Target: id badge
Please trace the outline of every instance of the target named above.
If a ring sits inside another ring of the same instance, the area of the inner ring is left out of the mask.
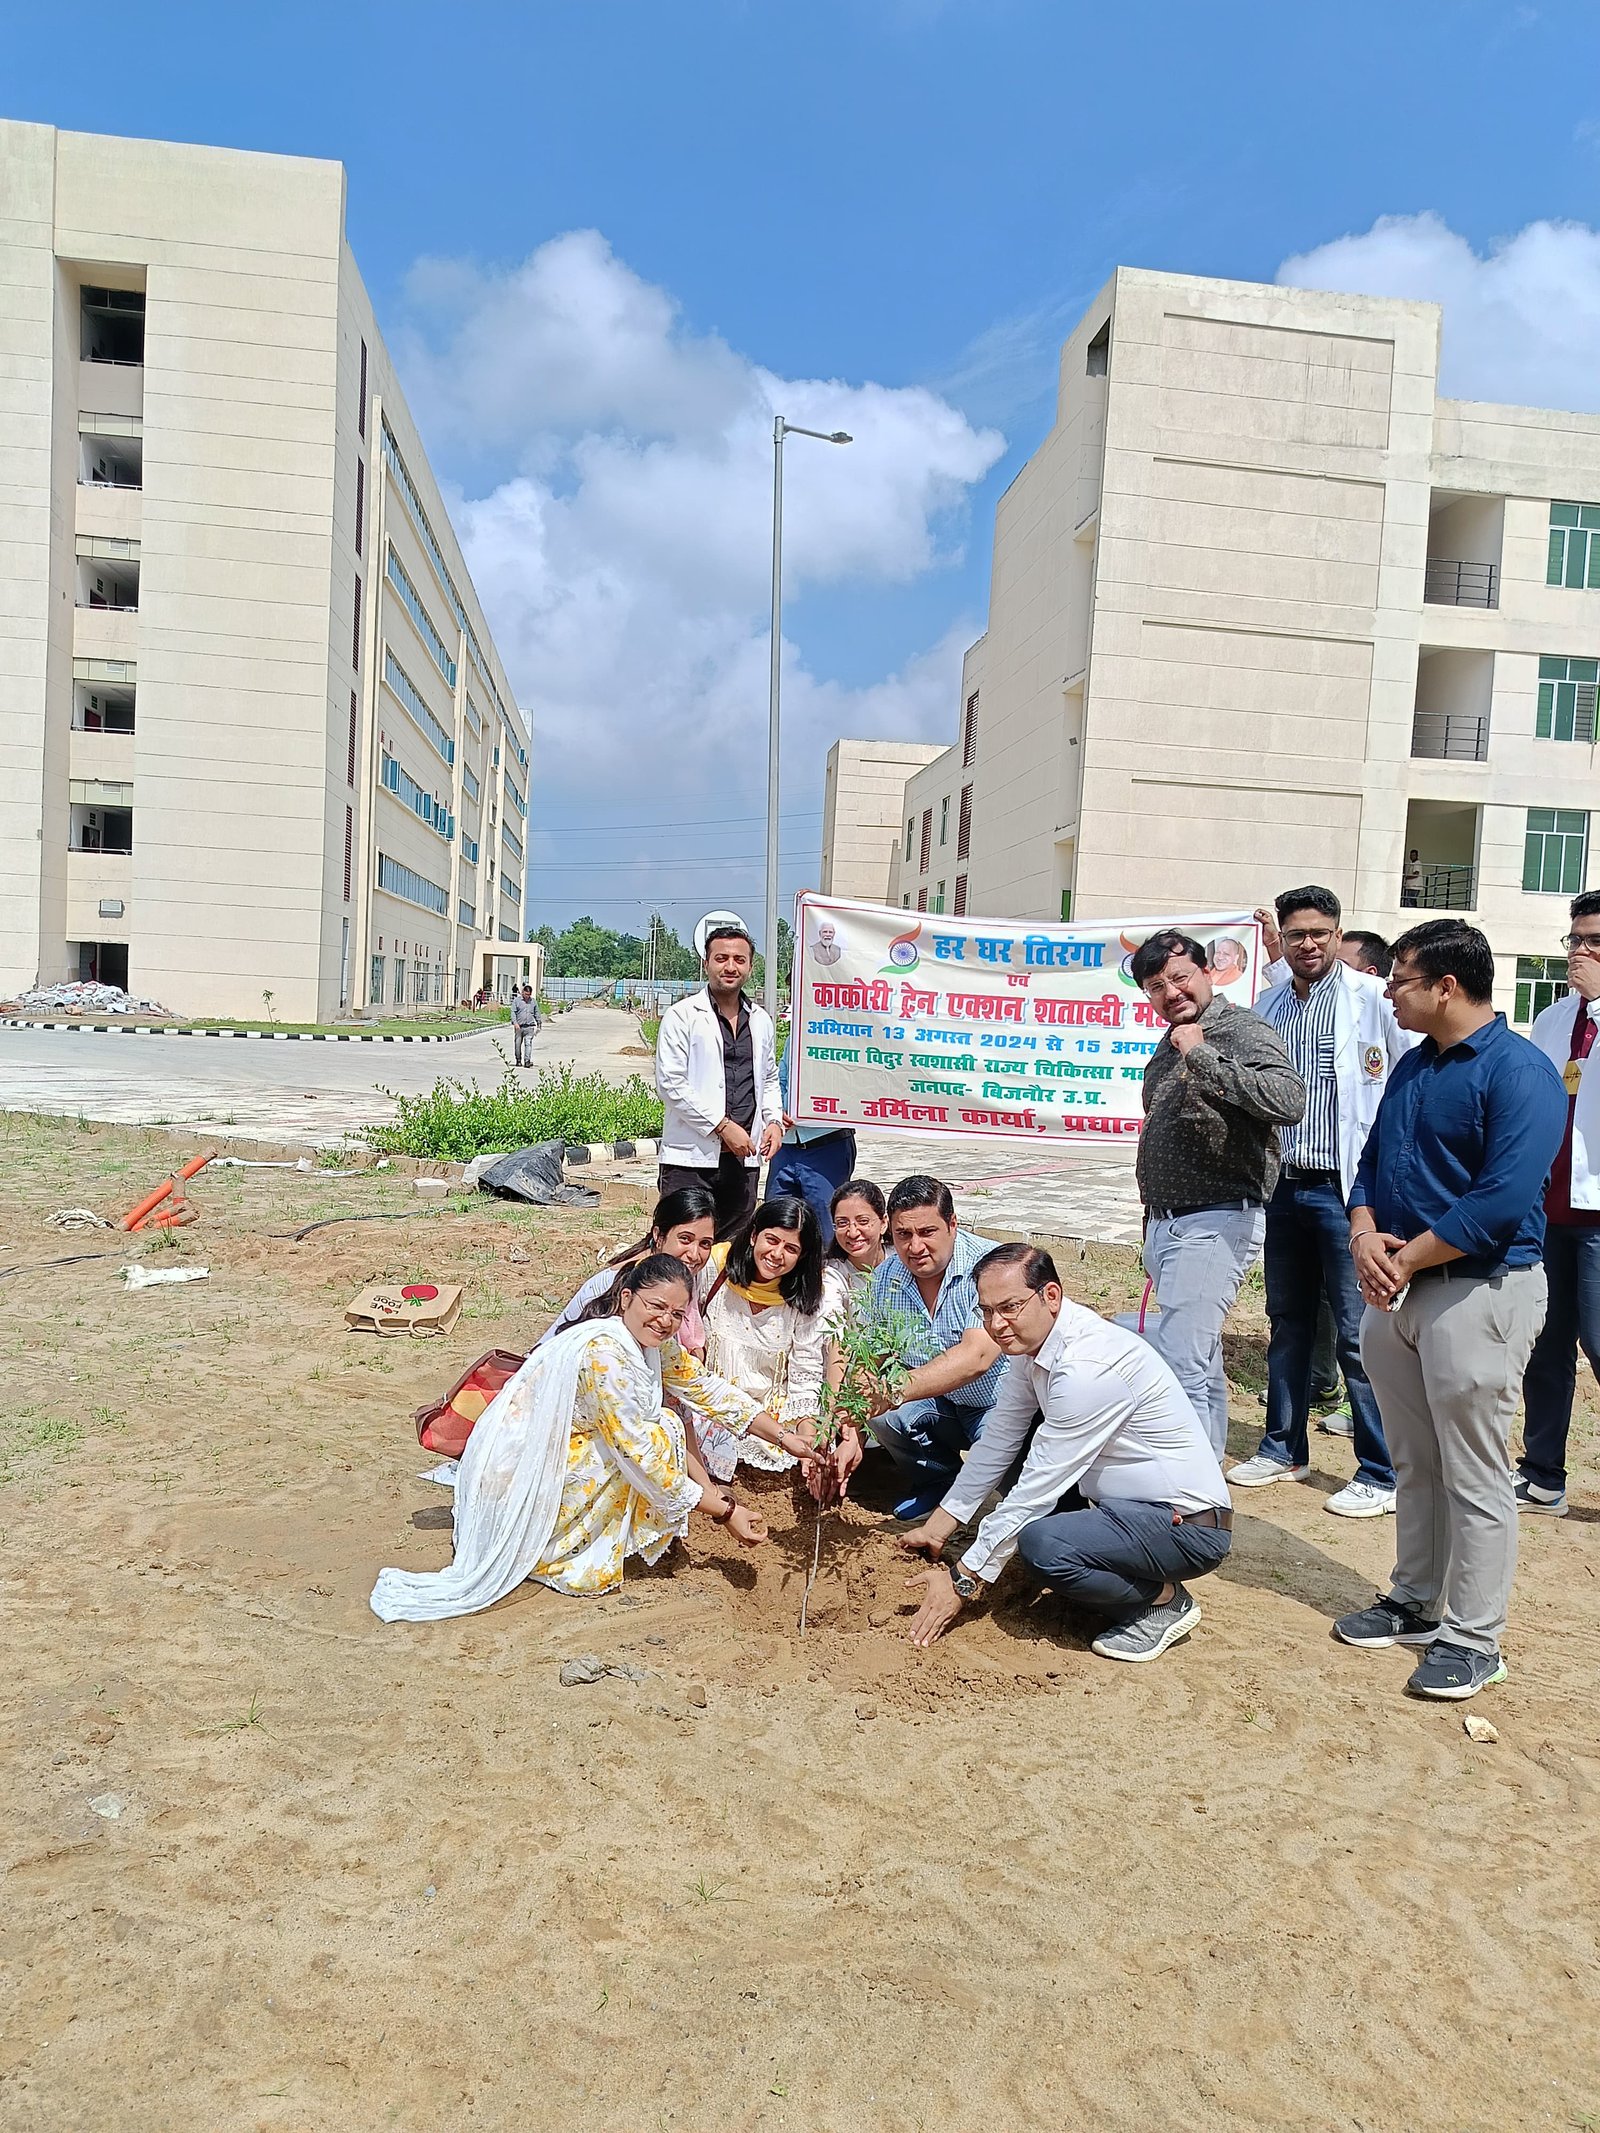
[[[1578,1094],[1585,1063],[1582,1059],[1574,1058],[1567,1061],[1563,1071],[1564,1086],[1569,1097],[1574,1097]]]

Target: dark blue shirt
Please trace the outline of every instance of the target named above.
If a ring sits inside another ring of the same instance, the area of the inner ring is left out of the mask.
[[[1543,1189],[1566,1123],[1566,1095],[1560,1075],[1547,1057],[1497,1015],[1470,1037],[1442,1050],[1428,1037],[1394,1066],[1361,1158],[1349,1205],[1370,1207],[1378,1229],[1408,1241],[1428,1229],[1464,1255],[1450,1266],[1472,1274],[1539,1263],[1544,1235]]]

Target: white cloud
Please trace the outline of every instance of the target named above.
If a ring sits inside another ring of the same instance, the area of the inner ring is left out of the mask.
[[[446,260],[419,263],[407,284],[413,322],[400,340],[409,392],[439,458],[476,469],[475,493],[456,503],[455,522],[519,699],[533,719],[539,816],[552,800],[570,822],[759,815],[764,804],[772,413],[814,429],[850,431],[848,448],[797,438],[786,447],[785,599],[824,585],[902,585],[955,560],[962,503],[1003,450],[1003,441],[927,389],[782,378],[684,325],[669,295],[638,277],[593,231],[557,237],[504,273]],[[870,687],[850,688],[816,678],[785,645],[786,810],[819,807],[825,749],[840,732],[943,738],[955,730],[960,654],[978,626],[959,626]],[[606,867],[598,852],[592,892],[599,897]]]
[[[1335,291],[1436,301],[1444,307],[1440,389],[1453,397],[1591,411],[1600,410],[1600,232],[1580,223],[1536,221],[1481,254],[1434,213],[1381,218],[1364,234],[1346,236],[1286,261],[1277,274],[1279,283]]]

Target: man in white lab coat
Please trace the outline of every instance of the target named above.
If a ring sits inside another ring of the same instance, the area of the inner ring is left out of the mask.
[[[1536,1016],[1529,1035],[1563,1075],[1567,1093],[1567,1127],[1546,1188],[1543,1262],[1548,1284],[1548,1311],[1524,1375],[1524,1447],[1515,1488],[1519,1511],[1553,1517],[1566,1516],[1566,1451],[1580,1350],[1600,1375],[1600,1061],[1592,1056],[1600,998],[1600,892],[1586,891],[1572,899],[1567,947],[1569,992]]]
[[[1281,1129],[1283,1168],[1268,1209],[1263,1257],[1270,1325],[1267,1425],[1258,1453],[1229,1472],[1229,1486],[1254,1487],[1310,1476],[1308,1419],[1317,1319],[1324,1287],[1334,1315],[1338,1358],[1349,1392],[1357,1467],[1355,1478],[1328,1499],[1324,1508],[1340,1516],[1379,1517],[1395,1509],[1395,1480],[1376,1400],[1360,1358],[1360,1327],[1364,1307],[1350,1257],[1346,1207],[1359,1159],[1394,1064],[1411,1048],[1378,979],[1350,967],[1342,958],[1341,905],[1332,891],[1312,884],[1277,897],[1275,915],[1289,974],[1257,1002],[1255,1011],[1276,1028],[1307,1088],[1307,1111],[1298,1123]]]
[[[760,1167],[780,1146],[784,1128],[774,1025],[763,1008],[744,997],[754,960],[753,941],[741,922],[729,914],[716,914],[699,928],[707,985],[672,1005],[662,1017],[656,1045],[656,1084],[665,1112],[659,1151],[658,1189],[664,1193],[694,1182],[708,1186],[716,1201],[718,1236],[728,1236],[755,1206]]]

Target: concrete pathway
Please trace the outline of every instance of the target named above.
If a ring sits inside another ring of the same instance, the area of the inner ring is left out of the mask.
[[[489,1091],[499,1084],[512,1048],[509,1026],[437,1046],[313,1045],[190,1036],[0,1029],[0,1109],[75,1116],[132,1125],[181,1124],[321,1147],[394,1117],[394,1094],[426,1092],[441,1077]],[[1140,1227],[1131,1150],[1070,1150],[1020,1159],[1005,1145],[876,1132],[861,1136],[859,1169],[885,1188],[916,1170],[950,1181],[966,1219],[992,1227],[1118,1243],[1137,1243]],[[650,1058],[626,1055],[640,1040],[634,1019],[616,1010],[587,1005],[551,1020],[535,1043],[535,1062],[623,1080],[635,1073],[650,1077]],[[654,1166],[630,1164],[615,1174],[653,1185]]]

